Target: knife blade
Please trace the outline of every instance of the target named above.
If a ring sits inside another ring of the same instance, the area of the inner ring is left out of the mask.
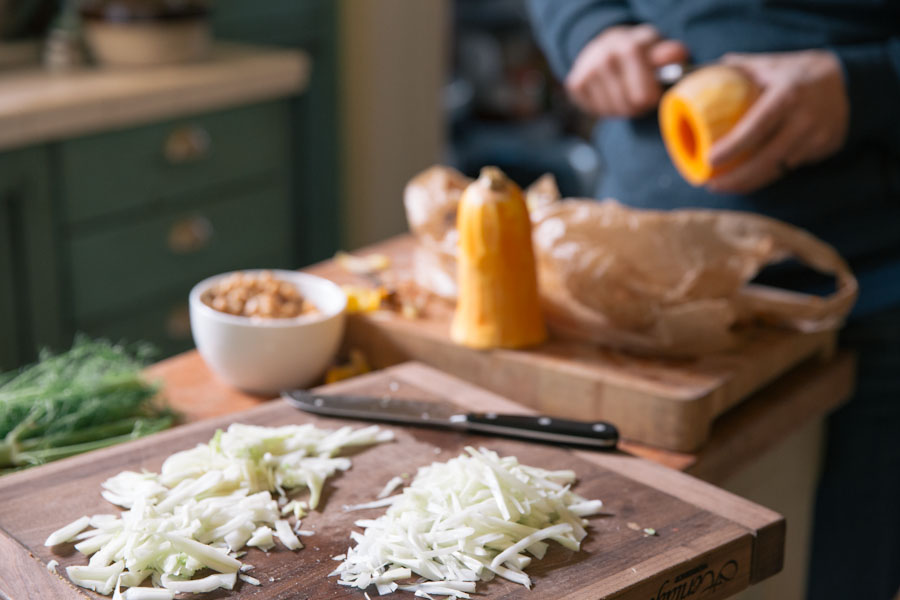
[[[615,449],[619,436],[617,428],[612,424],[600,421],[588,422],[541,416],[464,412],[449,404],[439,402],[358,395],[321,394],[303,390],[288,390],[281,395],[293,406],[304,411],[325,416],[389,422],[410,425],[446,428],[462,431],[519,438],[534,441],[583,446],[599,449]]]
[[[696,65],[685,63],[668,63],[657,68],[654,74],[657,81],[665,90],[674,85],[689,73],[697,69]]]

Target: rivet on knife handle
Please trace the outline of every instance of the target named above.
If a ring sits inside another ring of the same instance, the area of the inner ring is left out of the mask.
[[[590,446],[596,448],[614,448],[618,440],[618,430],[611,424],[603,422],[586,422],[540,416],[509,415],[490,413],[470,413],[463,415],[457,415],[451,419],[460,427],[470,431],[567,444]]]

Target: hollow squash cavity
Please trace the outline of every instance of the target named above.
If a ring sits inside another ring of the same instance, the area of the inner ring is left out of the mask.
[[[751,79],[738,69],[722,65],[715,65],[703,68],[688,75],[663,95],[659,110],[660,128],[666,148],[674,164],[683,177],[694,186],[701,185],[714,176],[732,169],[745,160],[747,156],[742,156],[725,165],[713,169],[709,162],[710,148],[738,122],[759,95],[759,89]]]

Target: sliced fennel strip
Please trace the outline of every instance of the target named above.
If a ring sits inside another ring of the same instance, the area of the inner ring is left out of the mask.
[[[126,509],[119,514],[84,516],[50,534],[45,543],[49,546],[76,541],[75,548],[90,558],[87,565],[70,566],[65,570],[73,583],[105,595],[114,594],[115,600],[171,598],[177,593],[201,593],[221,588],[232,589],[238,579],[253,585],[261,585],[258,579],[245,574],[239,559],[246,545],[269,551],[277,540],[293,551],[304,547],[297,535],[313,535],[312,531],[299,529],[299,520],[308,508],[316,508],[326,478],[351,467],[349,458],[334,456],[346,446],[367,445],[392,440],[392,433],[373,426],[357,429],[346,426],[336,431],[321,430],[310,424],[274,427],[234,424],[225,431],[218,431],[210,442],[169,456],[159,473],[124,472],[103,482],[102,497]],[[288,500],[285,493],[306,487],[309,491],[309,501]],[[206,567],[215,573],[195,580],[193,575]]]

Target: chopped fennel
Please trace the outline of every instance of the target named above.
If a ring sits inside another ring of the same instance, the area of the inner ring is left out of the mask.
[[[321,430],[310,424],[273,427],[233,424],[224,432],[218,431],[210,442],[172,455],[163,464],[160,474],[124,472],[104,481],[102,495],[109,501],[126,509],[119,514],[86,515],[50,534],[45,543],[48,547],[72,541],[78,551],[91,557],[87,565],[67,566],[66,573],[73,583],[119,600],[171,599],[177,593],[200,593],[233,588],[238,578],[253,585],[260,585],[257,579],[245,574],[238,556],[244,556],[243,546],[254,546],[267,551],[275,546],[275,538],[292,551],[304,547],[284,513],[299,515],[318,504],[324,482],[329,477],[350,467],[350,459],[334,456],[348,446],[366,445],[392,440],[392,434],[375,426],[357,429],[345,427],[335,431]],[[305,488],[309,489],[309,501],[288,500],[285,491]],[[215,573],[193,580],[195,573],[207,567]]]
[[[396,476],[389,480],[383,489],[379,493],[376,497],[377,499],[381,499],[385,498],[389,496],[399,487],[403,485],[403,480],[400,476]]]
[[[550,471],[521,464],[513,456],[501,457],[491,451],[466,447],[466,453],[445,463],[435,463],[420,469],[414,480],[399,495],[391,497],[390,508],[377,519],[362,519],[355,523],[365,531],[350,533],[355,544],[346,554],[333,558],[342,562],[330,575],[340,575],[339,583],[364,590],[374,584],[381,595],[400,589],[425,598],[437,595],[453,598],[469,598],[478,581],[488,581],[496,575],[528,587],[532,584],[524,570],[533,558],[540,560],[548,549],[547,541],[552,540],[576,552],[585,536],[586,517],[601,512],[602,501],[587,500],[569,490],[576,479],[573,471]],[[372,507],[379,502],[349,508]],[[414,574],[420,578],[418,582],[409,581]]]
[[[391,496],[370,502],[353,505],[346,505],[342,508],[345,512],[349,512],[389,506],[395,501],[401,497],[399,493],[398,495]]]
[[[91,520],[89,516],[84,516],[71,523],[53,532],[45,541],[45,546],[54,546],[71,540],[91,524]]]
[[[143,587],[131,587],[125,591],[122,595],[123,600],[174,600],[174,592],[167,589]]]

